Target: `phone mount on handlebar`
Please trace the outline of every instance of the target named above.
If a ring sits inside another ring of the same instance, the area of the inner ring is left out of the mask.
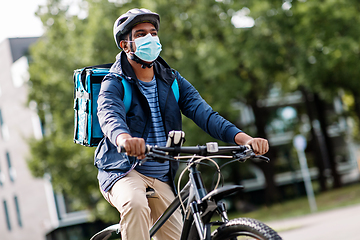
[[[181,131],[176,131],[174,130],[169,132],[167,141],[166,146],[167,147],[181,147],[185,141],[185,132]],[[175,156],[177,154],[172,154],[172,156]]]
[[[171,161],[176,154],[176,150],[174,153],[167,153],[159,150],[153,149],[152,150],[152,151],[147,153],[145,158],[140,162],[140,165],[144,163],[146,161],[150,159],[156,160],[157,161],[163,163],[166,161]],[[169,132],[167,141],[166,146],[167,147],[172,147],[176,148],[177,147],[181,147],[182,145],[185,141],[185,133],[182,131],[176,131],[174,130]]]

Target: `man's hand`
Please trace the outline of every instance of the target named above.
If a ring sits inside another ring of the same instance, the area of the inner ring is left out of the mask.
[[[269,148],[269,145],[267,140],[262,138],[253,138],[247,142],[246,145],[250,145],[251,146],[253,150],[256,155],[263,155],[268,152]]]
[[[238,133],[235,137],[235,142],[239,145],[250,145],[252,148],[255,154],[259,155],[263,155],[268,152],[269,148],[269,145],[267,140],[262,138],[253,138],[248,135],[244,133]]]
[[[130,135],[126,133],[125,133],[118,135],[116,140],[117,146],[122,146],[125,148],[127,156],[134,156],[138,158],[138,159],[142,159],[145,158],[145,141],[143,138],[139,138],[133,137]]]

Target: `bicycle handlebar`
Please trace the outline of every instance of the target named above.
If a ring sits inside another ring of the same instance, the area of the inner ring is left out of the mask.
[[[238,159],[240,161],[244,161],[250,158],[262,160],[267,162],[271,161],[267,157],[260,155],[255,155],[250,146],[246,145],[228,146],[218,146],[216,142],[214,143],[207,143],[206,146],[185,146],[167,147],[153,146],[147,145],[145,151],[145,156],[152,158],[158,158],[162,160],[174,160],[174,156],[175,156],[181,153],[186,154],[193,154],[201,156],[212,156],[222,154],[232,154],[234,159]],[[124,147],[120,145],[119,152],[124,154],[126,151]]]

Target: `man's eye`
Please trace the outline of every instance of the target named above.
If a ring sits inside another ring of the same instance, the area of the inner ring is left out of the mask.
[[[143,33],[138,33],[140,34],[136,34],[135,37],[137,38],[138,37],[142,37],[146,35]]]
[[[150,34],[153,36],[157,36],[157,33],[155,32]]]

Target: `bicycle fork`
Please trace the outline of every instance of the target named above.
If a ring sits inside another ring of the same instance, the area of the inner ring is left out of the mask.
[[[211,224],[207,223],[208,224],[204,224],[200,213],[199,204],[195,201],[194,201],[190,203],[190,210],[193,216],[194,222],[197,229],[197,231],[201,240],[210,240],[211,231]],[[207,212],[213,212],[217,208],[221,216],[223,222],[227,222],[229,221],[227,215],[225,205],[223,202],[218,202],[216,206],[214,202],[212,206],[207,206]],[[208,202],[211,203],[213,202]]]
[[[193,216],[194,222],[198,233],[201,240],[210,240],[210,224],[205,225],[201,216],[201,212],[202,210],[202,215],[206,215],[208,213],[214,211],[217,207],[222,217],[222,221],[228,221],[225,206],[224,204],[220,202],[216,205],[214,202],[205,200],[204,197],[206,196],[207,192],[205,188],[201,177],[201,173],[197,169],[195,165],[192,165],[189,169],[189,176],[192,186],[194,196],[195,200],[189,203],[190,210]]]

